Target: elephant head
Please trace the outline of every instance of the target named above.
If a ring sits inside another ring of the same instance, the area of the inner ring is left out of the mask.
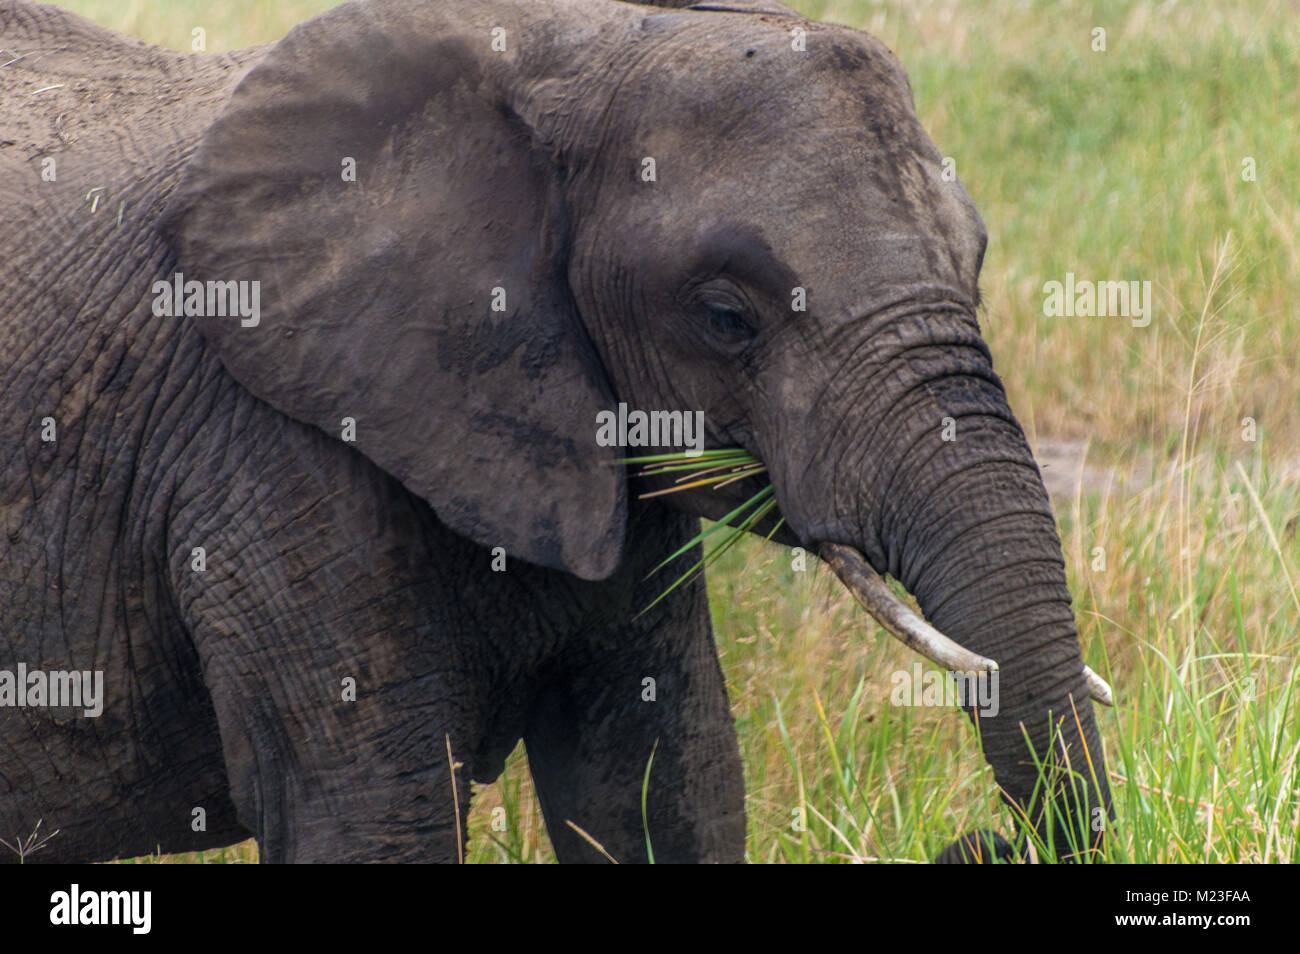
[[[888,601],[871,603],[890,628],[939,657],[1000,665],[1000,711],[979,721],[984,749],[1006,798],[1019,809],[1067,855],[1097,843],[1084,809],[1109,809],[1109,792],[1054,519],[1038,470],[979,331],[977,281],[987,237],[977,210],[919,124],[903,67],[883,44],[852,30],[805,21],[777,4],[664,10],[597,0],[349,3],[295,29],[248,73],[196,151],[166,217],[186,277],[262,282],[261,323],[204,319],[202,332],[235,379],[280,411],[336,434],[344,417],[355,419],[357,448],[427,501],[447,525],[482,544],[591,580],[612,573],[625,545],[627,479],[595,439],[597,413],[618,406],[703,411],[710,446],[742,446],[767,463],[784,524],[780,539],[820,550],[856,592],[869,597],[875,573],[894,575],[915,596],[934,630]],[[714,518],[733,505],[701,493],[678,504]],[[1068,771],[1070,780],[1042,790],[1036,761]]]

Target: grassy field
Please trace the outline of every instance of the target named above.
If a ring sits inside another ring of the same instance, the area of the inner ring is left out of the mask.
[[[1117,707],[1099,713],[1117,811],[1108,860],[1142,862],[1300,862],[1300,702],[1296,657],[1300,641],[1300,314],[1300,8],[1267,0],[1227,11],[1216,2],[884,2],[801,0],[793,5],[812,16],[866,29],[894,48],[909,71],[921,120],[975,198],[989,228],[982,325],[1017,412],[1033,440],[1064,442],[1092,466],[1056,502],[1085,657],[1114,686]],[[965,720],[952,711],[890,706],[888,674],[913,659],[873,625],[826,572],[794,573],[787,551],[755,541],[730,552],[710,578],[715,625],[746,766],[750,861],[927,860],[960,830],[1013,827]],[[214,52],[272,40],[330,3],[66,0],[63,5],[146,40],[187,50],[196,25]],[[476,861],[546,861],[551,855],[521,749],[500,781],[479,790],[471,820],[470,859]],[[1155,316],[1145,328],[1122,318],[1044,318],[1042,285],[1069,272],[1087,280],[1150,280]],[[208,863],[256,860],[250,843],[201,856]],[[492,808],[505,805],[505,830],[492,830]],[[1105,51],[1093,49],[1098,27],[1105,29]]]

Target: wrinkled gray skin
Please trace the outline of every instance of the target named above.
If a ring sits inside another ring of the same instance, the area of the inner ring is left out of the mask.
[[[731,504],[715,493],[667,504],[640,501],[594,436],[596,411],[616,407],[704,410],[710,446],[743,445],[769,463],[788,543],[846,542],[904,583],[939,630],[1002,664],[1000,714],[982,722],[984,750],[1005,793],[1042,825],[1025,728],[1041,756],[1053,751],[1100,784],[1078,790],[1093,805],[1109,800],[1055,525],[1039,474],[980,336],[974,310],[986,231],[961,184],[941,180],[940,156],[918,123],[902,66],[878,41],[782,11],[665,10],[593,0],[396,1],[347,4],[296,28],[279,44],[226,56],[181,56],[122,38],[57,9],[0,0],[0,63],[0,112],[0,198],[9,211],[0,258],[0,519],[0,668],[104,669],[107,700],[98,720],[34,708],[0,710],[0,837],[60,830],[32,860],[65,861],[208,848],[256,835],[265,861],[455,860],[472,780],[491,781],[522,737],[557,854],[564,861],[600,860],[570,821],[623,861],[645,860],[641,779],[654,745],[647,820],[657,860],[741,861],[745,832],[741,763],[701,583],[633,619],[665,583],[645,572]],[[180,270],[189,278],[261,281],[262,322],[153,316],[151,284]],[[505,548],[507,572],[491,572],[492,547]],[[57,442],[39,440],[44,417],[57,421]],[[490,310],[493,287],[506,289],[507,312]],[[807,311],[791,311],[793,287],[807,289]],[[356,419],[356,443],[340,440],[343,417]],[[57,182],[41,181],[43,157],[56,159]],[[642,701],[643,678],[657,680],[657,702]],[[492,51],[492,27],[505,28],[506,52]],[[944,417],[956,420],[957,441],[940,440]],[[792,50],[792,28],[807,30],[805,53]],[[655,158],[657,181],[642,181],[643,157]],[[356,182],[340,176],[344,157],[356,159]]]

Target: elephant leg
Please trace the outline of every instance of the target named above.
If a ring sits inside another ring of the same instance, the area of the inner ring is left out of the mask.
[[[635,623],[597,639],[581,663],[551,680],[555,687],[543,692],[530,716],[524,739],[531,769],[554,849],[561,862],[601,862],[604,856],[570,825],[578,826],[619,863],[647,861],[647,837],[656,862],[742,862],[745,832],[743,775],[733,721],[712,636],[702,580],[682,597],[691,612],[658,631]],[[643,785],[646,792],[645,814],[642,808]]]
[[[238,679],[256,698],[220,693],[217,708],[230,791],[239,820],[256,835],[263,863],[408,862],[453,863],[464,857],[471,770],[458,754],[473,749],[456,716],[408,693],[388,691],[367,703],[357,699],[355,713],[347,716],[334,701],[288,702],[283,684],[258,678],[245,669]],[[258,666],[270,662],[255,655],[239,660],[239,666]],[[235,660],[213,658],[212,667],[232,667]]]
[[[466,626],[449,616],[457,583],[446,572],[451,536],[424,505],[362,458],[258,405],[249,411],[247,449],[237,470],[195,481],[203,489],[176,495],[187,503],[171,522],[172,579],[178,607],[195,646],[217,719],[230,796],[241,824],[256,834],[264,861],[456,861],[465,842],[467,805],[482,721],[476,655],[467,648]],[[197,570],[190,553],[204,546],[204,564]]]
[[[459,701],[466,678],[431,664],[415,630],[401,624],[417,607],[401,608],[411,598],[411,589],[396,595],[355,565],[359,582],[372,590],[380,608],[334,618],[329,602],[301,599],[268,624],[235,619],[226,633],[203,621],[194,632],[217,717],[230,795],[241,823],[256,835],[263,862],[456,861],[463,853],[477,721]]]

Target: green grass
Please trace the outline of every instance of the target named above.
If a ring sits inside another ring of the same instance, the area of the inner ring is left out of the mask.
[[[1091,485],[1056,503],[1086,661],[1114,685],[1117,708],[1098,711],[1116,809],[1108,860],[1139,862],[1300,861],[1300,724],[1296,658],[1300,637],[1300,373],[1300,323],[1294,303],[1300,299],[1300,16],[1282,0],[1239,5],[997,0],[928,3],[801,0],[801,11],[872,31],[898,53],[909,72],[921,120],[971,192],[989,228],[981,323],[1018,414],[1033,438],[1089,441],[1089,463],[1135,471],[1141,479],[1114,493]],[[750,861],[928,860],[961,830],[1012,827],[966,719],[950,711],[890,706],[888,674],[914,659],[873,624],[824,568],[795,569],[790,551],[747,538],[708,570],[714,622],[746,768]],[[212,52],[270,41],[329,3],[69,0],[64,5],[152,42],[188,49],[193,26],[204,26]],[[478,788],[470,821],[469,861],[552,861],[521,748],[497,783]],[[1151,280],[1156,312],[1146,329],[1117,318],[1044,318],[1042,286],[1069,271],[1081,278]],[[202,856],[208,862],[255,861],[256,848],[249,843]],[[1107,29],[1107,51],[1092,52],[1090,30]],[[1256,421],[1257,441],[1241,439],[1246,417]],[[1246,157],[1255,159],[1256,182],[1240,177]]]

